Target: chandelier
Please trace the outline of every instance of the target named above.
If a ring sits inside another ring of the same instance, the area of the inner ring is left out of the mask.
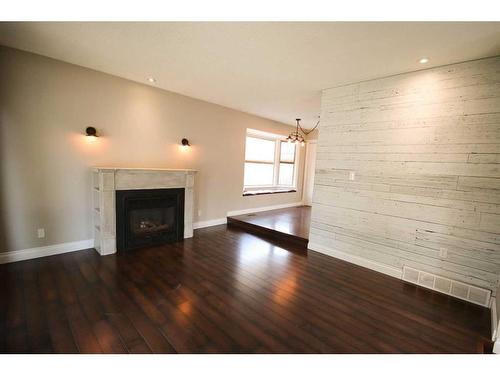
[[[297,118],[296,121],[296,130],[290,133],[286,139],[287,142],[296,144],[300,143],[302,147],[303,146],[305,145],[305,139],[303,135],[302,134],[306,135],[306,136],[316,129],[319,124],[320,119],[318,121],[314,127],[310,130],[306,132],[300,125],[300,121],[302,120]]]

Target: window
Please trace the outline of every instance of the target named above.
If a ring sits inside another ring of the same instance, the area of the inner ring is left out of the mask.
[[[293,185],[295,158],[296,144],[280,141],[280,152],[278,180],[279,185],[291,186]]]
[[[277,192],[294,191],[296,184],[296,173],[297,145],[282,140],[283,136],[248,129],[247,133],[245,151],[244,182],[244,195],[248,195]]]
[[[274,165],[276,141],[247,136],[245,150],[245,173],[244,186],[269,186],[273,185],[274,179]]]

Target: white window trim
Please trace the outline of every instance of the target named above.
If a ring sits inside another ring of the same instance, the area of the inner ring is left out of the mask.
[[[246,137],[251,137],[275,141],[275,153],[273,165],[273,184],[261,185],[253,185],[243,186],[243,192],[246,193],[257,192],[263,190],[273,192],[296,191],[298,184],[298,174],[300,162],[300,147],[297,143],[295,146],[295,155],[293,177],[293,181],[292,185],[278,185],[279,177],[279,169],[281,149],[281,142],[286,142],[283,135],[276,134],[252,129],[247,129]],[[247,161],[245,157],[244,163],[253,161]],[[270,163],[262,162],[265,164],[272,164]]]

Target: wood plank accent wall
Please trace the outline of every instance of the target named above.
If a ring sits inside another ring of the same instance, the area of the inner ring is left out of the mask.
[[[346,259],[358,259],[357,264],[368,264],[397,276],[405,265],[496,291],[500,272],[500,56],[379,79],[324,90],[322,97],[321,127],[319,133],[309,248]]]

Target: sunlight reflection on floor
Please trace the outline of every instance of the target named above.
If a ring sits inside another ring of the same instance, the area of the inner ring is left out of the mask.
[[[238,258],[240,265],[246,265],[259,261],[259,262],[268,257],[274,258],[285,259],[292,255],[289,251],[280,247],[274,245],[264,240],[255,237],[251,235],[244,235],[237,248],[238,254]]]

